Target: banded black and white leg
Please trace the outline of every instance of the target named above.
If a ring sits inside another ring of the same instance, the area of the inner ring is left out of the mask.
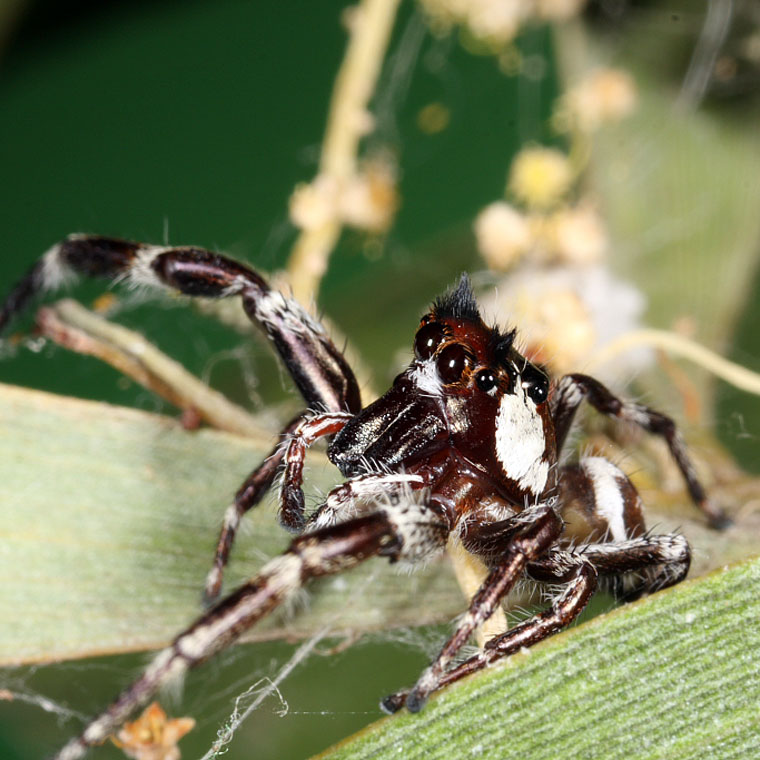
[[[237,492],[234,501],[226,510],[212,566],[207,576],[204,591],[204,600],[207,605],[217,598],[221,589],[224,569],[228,561],[232,545],[241,520],[245,513],[259,503],[273,483],[280,468],[285,463],[280,492],[280,520],[282,525],[292,532],[300,532],[305,524],[302,479],[306,448],[322,437],[331,436],[338,432],[353,415],[345,412],[332,412],[307,417],[305,413],[300,414],[286,426],[279,436],[284,440],[277,445],[261,465],[252,472]]]
[[[0,307],[0,332],[37,295],[53,291],[78,276],[103,278],[137,287],[144,286],[177,290],[184,295],[209,298],[241,297],[248,318],[263,329],[278,353],[309,408],[338,413],[355,413],[362,408],[357,380],[344,358],[318,323],[296,302],[271,289],[262,277],[252,269],[226,257],[200,248],[156,246],[111,238],[85,235],[72,235],[48,250],[11,292]],[[227,514],[206,590],[207,597],[213,597],[220,587],[222,571],[233,540],[240,514],[258,502],[263,492],[272,482],[271,458],[250,475]]]
[[[425,670],[411,690],[399,692],[386,698],[381,705],[387,712],[395,712],[405,704],[412,713],[421,710],[430,694],[440,688],[450,663],[475,630],[491,616],[501,601],[523,575],[529,562],[541,556],[556,541],[562,530],[562,522],[552,505],[547,505],[531,509],[531,521],[524,524],[512,535],[504,548],[503,556],[487,577],[471,601],[468,611],[458,623],[454,632],[429,667]]]
[[[310,408],[332,411],[358,411],[361,407],[359,388],[350,367],[319,324],[296,302],[271,289],[263,278],[251,268],[224,256],[200,248],[157,246],[111,238],[72,234],[61,243],[52,247],[32,268],[13,290],[0,308],[0,331],[37,294],[53,291],[77,275],[124,282],[129,285],[172,289],[189,296],[209,298],[241,297],[247,316],[264,330]]]
[[[436,511],[411,502],[399,509],[389,508],[295,538],[285,553],[266,564],[258,575],[215,605],[176,637],[171,645],[158,654],[141,676],[128,687],[104,712],[88,723],[79,737],[71,741],[56,755],[54,760],[78,760],[91,745],[102,743],[136,710],[150,700],[159,689],[236,641],[243,632],[282,603],[287,597],[312,579],[345,571],[374,556],[415,562],[445,548],[449,527]]]
[[[511,628],[504,633],[489,640],[478,653],[440,674],[435,688],[440,689],[486,667],[496,661],[531,646],[570,625],[584,609],[596,589],[597,581],[597,572],[592,563],[581,557],[559,577],[552,580],[553,584],[562,583],[565,587],[550,608]],[[385,699],[382,704],[383,709],[390,713],[397,712],[405,703],[410,710],[415,711],[409,700],[414,695],[403,690]]]
[[[600,557],[598,568],[617,597],[629,600],[672,584],[686,576],[690,557],[688,544],[682,536],[675,534],[649,535],[646,528],[642,503],[637,491],[625,474],[610,461],[602,457],[584,457],[578,464],[562,467],[559,479],[559,511],[565,523],[560,543],[561,547],[578,546],[583,554],[596,551]],[[608,566],[602,557],[610,554],[620,560],[623,564]],[[625,559],[624,547],[630,547],[632,557]],[[628,571],[625,564],[633,562],[634,567]]]
[[[616,397],[603,385],[592,377],[581,374],[571,374],[560,378],[552,397],[551,403],[557,447],[560,452],[572,424],[577,408],[583,400],[588,401],[598,412],[636,425],[653,434],[661,436],[665,441],[673,458],[682,474],[692,500],[705,515],[711,527],[722,530],[732,523],[723,510],[709,500],[697,476],[696,471],[682,439],[672,419],[644,405],[624,401]]]
[[[607,581],[612,592],[621,600],[630,601],[681,582],[688,575],[691,559],[691,551],[687,540],[678,533],[644,535],[621,542],[590,544],[578,547],[571,551],[553,550],[546,562],[555,562],[558,567],[570,566],[580,558],[592,563],[602,579]],[[533,578],[540,575],[540,562],[533,566],[529,566],[529,573]]]
[[[252,471],[236,493],[232,504],[225,510],[223,523],[217,543],[212,566],[207,576],[204,588],[204,602],[207,606],[217,599],[221,590],[224,570],[228,562],[232,546],[242,518],[247,512],[258,504],[271,487],[278,473],[285,454],[285,447],[279,442],[260,465]],[[280,434],[280,439],[286,439],[303,419],[304,415],[300,414],[288,423]]]
[[[570,625],[586,607],[596,588],[600,576],[617,578],[624,574],[639,573],[644,582],[629,591],[628,598],[634,598],[640,594],[678,583],[687,573],[690,559],[689,546],[684,538],[676,534],[640,537],[619,543],[595,544],[581,547],[574,551],[550,549],[545,557],[527,563],[525,569],[527,576],[539,582],[565,586],[549,608],[488,641],[481,651],[452,668],[438,674],[435,683],[425,690],[428,694],[482,669],[496,661],[533,645]],[[419,683],[411,692],[401,691],[383,700],[382,706],[388,712],[395,712],[405,705],[412,711],[419,709]]]
[[[294,429],[283,446],[284,452],[284,470],[280,487],[280,521],[283,526],[294,532],[300,532],[305,524],[305,513],[304,496],[302,488],[306,449],[321,438],[333,436],[340,431],[353,416],[350,412],[331,411],[314,415],[302,420]]]

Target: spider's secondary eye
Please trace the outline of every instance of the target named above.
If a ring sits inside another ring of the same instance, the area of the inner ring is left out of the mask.
[[[485,392],[488,392],[495,388],[498,382],[495,373],[487,369],[479,371],[476,377],[476,383],[479,389]]]
[[[548,398],[549,380],[546,374],[533,365],[528,365],[522,373],[522,385],[526,390],[528,396],[537,404],[543,403]]]
[[[425,360],[431,357],[444,338],[444,331],[440,324],[432,322],[418,329],[414,344],[414,348],[415,356],[419,359]]]
[[[461,377],[467,363],[467,355],[464,349],[461,345],[455,343],[450,345],[443,349],[436,362],[436,367],[439,375],[445,384],[449,384],[457,382]]]

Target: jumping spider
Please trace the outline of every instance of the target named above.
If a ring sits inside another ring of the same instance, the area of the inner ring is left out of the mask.
[[[257,272],[224,256],[196,248],[159,247],[109,238],[74,235],[49,250],[10,294],[0,309],[0,330],[36,293],[54,290],[76,273],[177,290],[186,295],[213,298],[239,296],[249,318],[266,332],[308,407],[283,430],[282,439],[241,487],[226,514],[204,593],[213,605],[157,655],[144,673],[57,755],[58,760],[72,760],[109,736],[165,683],[226,647],[309,579],[344,571],[375,555],[414,563],[442,551],[451,535],[486,564],[490,572],[448,641],[411,689],[395,693],[382,702],[383,709],[420,711],[431,693],[567,626],[583,609],[601,580],[625,600],[677,583],[686,576],[691,558],[688,542],[678,534],[652,535],[646,532],[641,501],[632,483],[612,462],[600,457],[584,457],[574,464],[557,463],[578,406],[586,399],[599,412],[637,425],[664,438],[694,501],[715,528],[725,523],[725,515],[708,501],[672,420],[644,406],[619,400],[594,378],[578,374],[562,377],[552,386],[546,373],[515,350],[515,332],[484,325],[466,275],[423,316],[414,339],[414,358],[383,396],[364,408],[353,372],[320,325],[297,303],[272,290]],[[297,535],[285,553],[265,565],[257,576],[217,602],[224,569],[241,517],[260,501],[281,470],[280,521]],[[454,665],[458,651],[522,578],[563,587],[548,609],[490,640],[480,652]],[[310,516],[305,514],[302,479],[306,448],[322,437],[329,440],[327,455],[345,478]]]

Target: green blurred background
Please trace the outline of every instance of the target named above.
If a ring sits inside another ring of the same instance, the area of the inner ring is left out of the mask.
[[[51,244],[73,231],[218,248],[268,271],[283,266],[295,235],[287,220],[287,200],[295,184],[314,176],[332,83],[344,50],[345,34],[338,21],[344,3],[288,0],[277,3],[187,0],[183,2],[6,2],[0,17],[6,25],[0,68],[0,286],[3,291]],[[403,3],[390,50],[418,53],[413,77],[384,74],[378,92],[378,131],[372,138],[398,152],[402,206],[389,238],[381,242],[350,232],[344,234],[320,293],[320,306],[363,352],[381,387],[396,373],[416,318],[431,298],[465,269],[480,268],[470,228],[475,213],[502,194],[509,158],[525,140],[552,141],[547,119],[557,90],[549,31],[537,27],[523,33],[517,43],[523,54],[544,60],[546,73],[538,78],[504,77],[491,57],[470,55],[453,39],[430,38],[411,3]],[[382,635],[331,657],[312,656],[281,688],[290,713],[278,718],[279,700],[269,699],[244,726],[229,749],[228,758],[300,758],[312,754],[376,718],[378,698],[413,679],[430,652],[435,632],[396,641]],[[139,328],[167,352],[238,400],[255,406],[288,396],[269,356],[253,343],[230,360],[216,360],[239,346],[241,337],[181,307],[130,304],[118,319]],[[179,714],[205,717],[181,745],[186,758],[202,756],[238,694],[262,677],[273,676],[295,647],[278,643],[237,648],[188,678]],[[0,381],[171,413],[171,409],[98,362],[46,346],[39,354],[24,348],[0,364]],[[57,700],[86,715],[102,706],[145,660],[140,655],[7,671],[0,676],[0,687]],[[80,725],[19,701],[0,704],[0,758],[25,760],[47,754]],[[749,465],[755,464],[758,404],[734,391],[722,391],[719,431]],[[444,103],[452,117],[447,130],[425,135],[416,125],[419,109],[432,102]],[[756,299],[752,299],[735,351],[743,360],[758,354]],[[102,290],[96,284],[76,290],[86,303]],[[105,747],[96,757],[120,757],[117,750]],[[254,401],[247,400],[254,375]]]

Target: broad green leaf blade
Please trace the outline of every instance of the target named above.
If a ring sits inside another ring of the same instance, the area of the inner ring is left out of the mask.
[[[0,621],[0,665],[44,661],[161,647],[200,612],[201,588],[212,557],[223,511],[248,472],[269,451],[275,439],[252,440],[210,430],[188,432],[172,419],[142,412],[0,385]],[[309,605],[300,605],[298,615],[274,615],[249,632],[248,639],[306,636],[330,622],[333,632],[354,632],[449,619],[463,608],[462,597],[446,562],[436,563],[412,577],[400,574],[386,562],[377,562],[347,574],[312,585]],[[248,526],[236,545],[225,588],[231,589],[287,545],[288,537],[277,525],[272,499],[247,517]],[[312,457],[309,486],[324,491],[335,481],[336,472],[321,455]],[[369,576],[374,576],[371,596],[360,593]]]
[[[760,645],[760,558],[681,586],[619,609],[551,639],[544,644],[446,690],[417,715],[402,714],[381,721],[319,756],[319,760],[363,760],[400,757],[429,760],[476,757],[480,760],[556,760],[560,758],[654,760],[753,758],[760,756],[760,661],[757,656]]]
[[[0,606],[0,664],[46,661],[161,647],[200,612],[200,592],[212,555],[223,511],[248,471],[270,450],[273,438],[245,438],[210,430],[187,432],[174,419],[0,384],[0,578],[3,584]],[[445,559],[405,576],[386,562],[370,562],[346,574],[311,584],[308,605],[300,605],[296,614],[275,614],[247,634],[247,640],[306,637],[329,623],[335,633],[353,633],[448,620],[463,610],[466,604]],[[694,548],[692,575],[758,553],[758,517],[747,514],[736,528],[721,535],[707,529],[691,506],[673,512],[673,497],[648,490],[649,521],[659,531],[683,529]],[[272,498],[246,517],[246,526],[235,547],[225,586],[230,590],[286,546],[288,538],[277,525]],[[332,485],[337,474],[322,455],[313,454],[307,480],[313,499]],[[757,496],[756,480],[735,485],[743,503]]]

